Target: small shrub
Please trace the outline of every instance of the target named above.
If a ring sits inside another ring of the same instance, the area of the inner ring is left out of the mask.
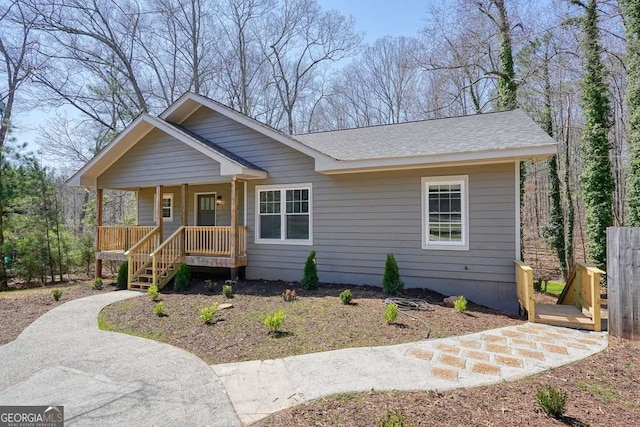
[[[408,427],[409,423],[405,420],[403,415],[397,410],[392,410],[387,408],[386,416],[383,420],[382,418],[377,419],[376,424],[377,427]]]
[[[282,309],[280,309],[267,316],[264,320],[264,325],[268,328],[270,333],[272,332],[276,333],[279,332],[283,322],[284,322],[286,316]]]
[[[563,416],[565,412],[566,403],[568,396],[565,391],[549,385],[546,385],[539,388],[536,393],[536,398],[539,406],[545,413],[556,418],[559,418]]]
[[[455,311],[461,313],[466,311],[467,309],[467,301],[465,297],[461,295],[454,300],[454,307]]]
[[[201,308],[200,311],[200,317],[206,325],[207,324],[211,324],[215,316],[218,304],[217,302],[213,302],[212,306]]]
[[[295,290],[286,289],[283,293],[282,295],[285,302],[291,302],[296,300],[297,299],[297,295]]]
[[[128,286],[128,261],[124,261],[120,266],[118,270],[117,282],[116,283],[116,288],[120,290],[126,289]]]
[[[397,305],[392,303],[387,305],[383,313],[383,315],[388,324],[392,324],[396,321],[398,314],[398,307]]]
[[[63,293],[64,292],[60,289],[53,289],[51,293],[53,298],[55,301],[59,301]]]
[[[205,280],[205,289],[209,292],[215,292],[218,288],[218,283],[211,280]]]
[[[316,262],[316,252],[312,250],[307,258],[304,269],[304,274],[301,283],[303,289],[308,290],[317,288],[319,281]]]
[[[181,264],[178,269],[174,278],[173,288],[175,292],[180,292],[184,291],[188,287],[191,275],[190,267],[186,264]]]
[[[94,279],[92,283],[92,288],[95,290],[102,290],[104,286],[102,278],[98,277]]]
[[[147,289],[147,294],[150,300],[155,302],[156,301],[158,300],[159,296],[159,291],[157,286],[155,285],[151,286]]]
[[[543,291],[542,290],[542,281],[537,279],[533,281],[533,285],[534,291],[539,292]]]
[[[340,298],[342,302],[344,305],[348,305],[351,303],[353,296],[351,291],[349,290],[345,290],[340,293]]]
[[[227,298],[233,298],[233,287],[230,285],[223,285],[222,290],[223,295]]]
[[[166,316],[166,314],[163,302],[159,302],[154,306],[153,311],[153,312],[156,316],[160,317],[162,317]]]
[[[404,284],[400,279],[399,269],[395,258],[393,254],[389,253],[387,255],[384,272],[383,281],[383,292],[386,294],[399,295],[403,288]]]

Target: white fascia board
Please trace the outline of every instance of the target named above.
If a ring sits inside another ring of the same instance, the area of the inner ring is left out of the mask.
[[[174,121],[173,118],[177,118],[176,122],[182,122],[199,108],[203,105],[194,98],[195,93],[187,92],[177,99],[161,113],[157,116],[164,120]]]
[[[191,109],[185,114],[173,115],[178,112],[183,105],[189,101],[193,101],[237,122],[251,129],[315,159],[316,161],[321,160],[336,160],[329,156],[318,151],[303,144],[292,137],[274,129],[230,108],[226,107],[211,100],[205,97],[189,92],[181,97],[171,106],[158,116],[163,119],[177,119],[176,122],[181,122],[187,118],[195,109]]]
[[[425,168],[447,166],[481,164],[513,162],[516,158],[523,160],[542,160],[547,159],[556,154],[557,144],[546,144],[541,146],[501,150],[490,150],[478,152],[454,153],[439,155],[359,160],[351,160],[315,161],[315,171],[325,174],[356,173],[363,172]]]

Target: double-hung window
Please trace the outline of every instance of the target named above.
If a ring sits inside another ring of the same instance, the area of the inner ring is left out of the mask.
[[[256,242],[273,243],[312,244],[312,233],[311,184],[298,184],[300,185],[276,186],[256,186],[256,201],[257,223]]]
[[[422,177],[423,207],[423,249],[449,249],[468,250],[469,225],[468,214],[468,176],[452,176],[448,177]]]
[[[168,222],[173,222],[173,193],[163,193],[162,198],[162,215],[163,221]],[[154,220],[157,220],[156,208],[155,208],[157,201],[157,196],[154,195]]]

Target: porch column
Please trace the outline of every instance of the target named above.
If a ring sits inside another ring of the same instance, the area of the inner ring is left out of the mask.
[[[188,184],[182,184],[181,194],[182,208],[182,225],[184,226],[188,226]]]
[[[159,241],[162,242],[163,240],[163,214],[162,216],[163,208],[163,186],[159,184],[156,188],[156,225],[159,230]]]
[[[101,240],[101,236],[99,227],[103,226],[103,189],[96,189],[96,230],[95,249],[96,255],[101,249],[102,244]],[[95,265],[95,278],[102,278],[102,259],[98,259],[96,256]]]
[[[237,217],[237,180],[235,176],[231,182],[231,219],[230,242],[230,255],[233,261],[233,266],[231,269],[231,279],[235,280],[238,275],[236,264],[237,252],[237,228],[238,224]]]

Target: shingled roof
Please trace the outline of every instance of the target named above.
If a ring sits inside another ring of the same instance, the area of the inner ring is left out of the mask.
[[[556,144],[524,111],[518,109],[510,111],[489,113],[442,119],[436,119],[342,130],[297,135],[293,137],[309,147],[340,161],[353,161],[410,157],[508,150],[523,148],[548,147]]]

